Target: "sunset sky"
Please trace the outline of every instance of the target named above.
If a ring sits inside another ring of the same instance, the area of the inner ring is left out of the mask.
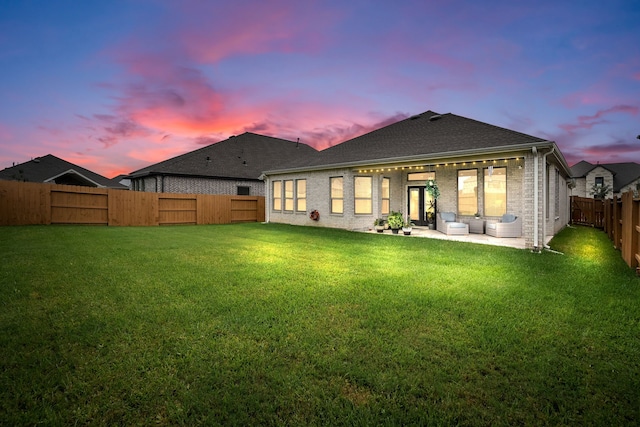
[[[558,142],[570,166],[582,159],[594,162],[640,162],[640,60],[640,1],[419,1],[301,0],[227,1],[155,0],[61,1],[1,1],[0,6],[0,169],[49,153],[112,178],[246,131],[303,142],[321,149],[402,118],[429,110],[464,116]]]

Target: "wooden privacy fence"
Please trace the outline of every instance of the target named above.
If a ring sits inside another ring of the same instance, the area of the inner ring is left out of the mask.
[[[182,224],[225,224],[241,222],[263,222],[265,218],[265,201],[263,196],[245,196],[156,193],[50,184],[17,182],[0,180],[0,225],[59,224],[89,224],[119,226],[148,226]]]
[[[604,230],[612,241],[615,247],[621,251],[622,259],[632,268],[638,269],[640,261],[640,199],[634,199],[634,193],[630,191],[624,194],[619,198],[608,199],[604,201],[604,214],[603,218]]]
[[[587,225],[599,228],[604,228],[604,205],[603,200],[599,199],[578,197],[573,195],[571,198],[571,222],[575,224]]]

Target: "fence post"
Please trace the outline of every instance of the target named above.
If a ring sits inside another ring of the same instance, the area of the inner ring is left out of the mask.
[[[622,222],[621,227],[621,250],[624,261],[632,268],[636,268],[637,262],[635,255],[635,248],[637,248],[637,234],[634,219],[638,216],[637,205],[634,203],[632,191],[622,194],[622,201],[621,218]]]

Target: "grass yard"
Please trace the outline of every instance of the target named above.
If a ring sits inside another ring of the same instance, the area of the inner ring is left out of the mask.
[[[551,244],[564,255],[434,240],[281,225],[245,224],[241,225],[128,228],[68,226],[0,227],[0,425],[599,425],[614,426],[640,423],[640,281],[621,259],[603,232],[587,228],[565,229]]]

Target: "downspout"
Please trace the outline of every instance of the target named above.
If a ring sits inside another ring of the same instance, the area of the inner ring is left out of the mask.
[[[538,173],[539,165],[539,161],[537,153],[537,148],[532,146],[532,151],[534,158],[534,219],[533,226],[534,230],[533,241],[533,246],[535,251],[538,251],[539,239],[538,235],[539,221],[539,181]]]
[[[542,228],[543,234],[542,232],[543,240],[543,248],[547,249],[551,248],[546,244],[546,236],[547,220],[546,216],[548,200],[547,193],[547,185],[548,187],[546,160],[548,155],[552,154],[555,150],[555,147],[551,147],[553,148],[548,152],[543,155],[543,224]]]
[[[259,177],[259,178],[263,180],[265,183],[265,223],[269,223],[270,221],[270,199],[271,201],[270,192],[270,181],[269,177],[263,174]]]

